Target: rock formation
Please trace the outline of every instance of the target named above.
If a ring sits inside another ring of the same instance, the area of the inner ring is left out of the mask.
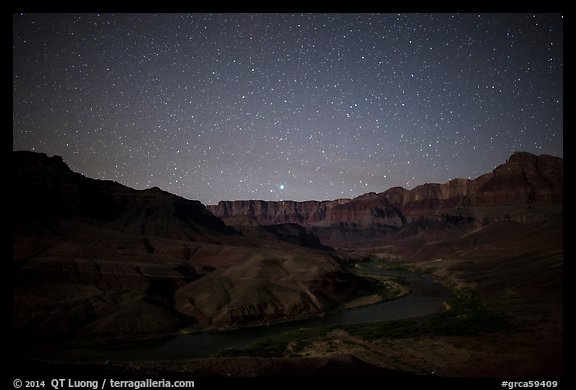
[[[463,179],[455,179],[443,184],[425,184],[409,190],[398,187],[387,190],[382,194],[390,203],[399,208],[409,221],[425,218],[435,219],[443,215],[461,215],[463,210],[468,210],[472,216],[474,208],[520,207],[527,209],[532,205],[544,202],[549,202],[561,205],[563,200],[563,159],[546,155],[537,156],[524,152],[517,152],[510,157],[506,163],[494,169],[491,173],[485,174],[473,180]]]
[[[30,341],[83,338],[135,338],[169,334],[185,327],[218,328],[305,317],[334,309],[361,294],[368,293],[371,284],[341,268],[332,255],[322,250],[306,249],[302,245],[325,249],[314,237],[298,226],[279,226],[263,229],[264,238],[244,236],[226,226],[199,202],[188,200],[155,188],[138,191],[115,182],[90,179],[70,170],[60,157],[30,152],[12,152],[13,197],[11,206],[13,229],[13,255],[12,266],[14,331],[17,337]]]
[[[210,235],[232,235],[233,231],[212,215],[200,202],[185,199],[166,192],[156,187],[150,189],[138,191],[112,181],[94,180],[72,171],[59,156],[49,157],[44,154],[29,152],[13,152],[13,172],[12,177],[14,188],[13,206],[16,228],[25,228],[27,223],[46,223],[50,221],[86,221],[93,225],[124,232],[168,238],[206,241]]]
[[[397,231],[411,223],[426,221],[436,221],[460,224],[467,223],[483,224],[494,220],[521,220],[542,218],[542,213],[561,213],[563,197],[563,159],[546,155],[537,156],[524,152],[517,152],[512,155],[505,164],[473,180],[465,179],[455,179],[443,184],[424,184],[409,190],[399,187],[392,188],[382,193],[368,193],[353,199],[340,199],[333,201],[309,201],[303,202],[281,201],[277,202],[255,201],[222,201],[217,205],[207,207],[210,211],[230,226],[267,225],[285,223],[297,223],[307,228],[319,236],[323,243],[331,246],[343,241],[363,239]]]

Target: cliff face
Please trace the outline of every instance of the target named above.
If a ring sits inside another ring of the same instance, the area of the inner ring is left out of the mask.
[[[208,206],[209,210],[228,224],[237,226],[256,225],[267,225],[285,223],[296,223],[306,227],[321,228],[395,230],[402,227],[407,223],[424,220],[437,220],[460,221],[463,217],[466,221],[479,220],[487,217],[493,219],[525,218],[526,214],[532,214],[535,207],[540,204],[547,203],[561,207],[563,199],[563,159],[545,155],[537,156],[524,152],[519,152],[512,155],[506,163],[498,167],[492,172],[481,176],[473,180],[463,179],[455,179],[443,184],[425,184],[410,190],[399,187],[394,187],[380,194],[368,193],[354,199],[343,199],[319,202],[314,201],[302,202],[283,201],[279,202],[253,201],[223,201],[214,206]],[[314,231],[322,237],[322,232]]]
[[[516,207],[528,209],[539,203],[546,203],[561,204],[563,200],[563,159],[545,155],[537,156],[524,152],[519,152],[512,155],[506,163],[498,167],[490,173],[481,176],[473,180],[461,179],[455,179],[443,184],[425,184],[408,191],[399,187],[390,189],[382,194],[392,204],[399,208],[409,221],[421,219],[437,219],[442,216],[467,214],[474,216],[474,209],[483,208],[505,208]]]
[[[216,206],[207,206],[212,213],[230,224],[245,225],[253,224],[262,225],[270,225],[288,223],[295,223],[306,226],[402,226],[403,218],[401,214],[384,196],[373,193],[369,193],[354,199],[343,199],[319,202],[315,201],[299,202],[290,201],[270,202],[258,200],[242,201],[222,201]]]
[[[60,157],[30,152],[12,152],[12,259],[11,270],[14,335],[19,338],[43,342],[79,338],[126,339],[170,334],[191,324],[211,328],[252,324],[304,317],[334,309],[359,295],[373,292],[370,283],[344,270],[326,250],[316,238],[299,225],[254,226],[255,235],[245,236],[238,234],[213,215],[198,201],[188,200],[155,188],[138,191],[112,181],[94,180],[72,171]]]
[[[232,230],[211,214],[201,202],[182,198],[164,191],[156,187],[145,190],[136,190],[112,181],[94,180],[72,171],[60,156],[49,157],[45,154],[28,152],[13,152],[12,158],[14,191],[12,210],[17,217],[15,229],[28,229],[31,223],[68,220],[80,222],[84,221],[104,227],[124,232],[150,235],[168,238],[196,240],[200,239],[204,241],[210,235],[220,236],[233,234]]]
[[[218,205],[206,207],[215,215],[224,220],[237,220],[238,224],[243,225],[255,224],[256,225],[271,225],[289,223],[295,223],[306,226],[320,223],[331,219],[332,210],[336,207],[349,203],[350,199],[343,199],[332,201],[312,201],[300,202],[288,201],[272,202],[257,200],[235,201],[221,201]]]
[[[491,175],[478,190],[477,199],[478,204],[489,206],[497,204],[505,204],[543,202],[563,202],[563,159],[545,155],[537,156],[528,153],[522,152],[511,156],[507,163],[496,168]]]

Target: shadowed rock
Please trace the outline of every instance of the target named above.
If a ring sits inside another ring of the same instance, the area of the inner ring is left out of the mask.
[[[371,287],[365,280],[343,270],[330,254],[297,246],[302,245],[325,249],[314,237],[298,226],[263,228],[264,238],[246,237],[234,231],[213,215],[200,202],[185,199],[156,188],[138,191],[115,182],[91,179],[70,170],[60,157],[30,152],[12,152],[13,195],[11,209],[13,216],[13,311],[15,335],[32,343],[40,340],[84,338],[137,338],[168,334],[187,326],[226,327],[303,317],[337,308]]]
[[[456,225],[472,224],[476,226],[499,220],[544,220],[552,214],[562,213],[563,191],[563,159],[546,155],[537,156],[524,152],[517,152],[512,155],[505,164],[473,180],[465,179],[455,179],[443,184],[432,183],[418,186],[411,190],[396,186],[380,194],[368,193],[353,199],[340,199],[333,201],[309,201],[303,202],[281,201],[223,201],[207,208],[231,227],[293,223],[300,224],[318,236],[323,244],[338,247],[365,241],[396,233],[414,223],[422,225],[426,220]]]

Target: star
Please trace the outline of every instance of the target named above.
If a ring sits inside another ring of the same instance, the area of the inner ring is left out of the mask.
[[[154,187],[211,205],[221,200],[254,199],[327,200],[384,191],[390,187],[445,182],[452,177],[470,177],[491,170],[516,151],[563,156],[563,19],[561,14],[160,14],[22,14],[13,14],[13,150],[32,150],[60,156],[75,170],[87,176],[116,181],[137,189]]]

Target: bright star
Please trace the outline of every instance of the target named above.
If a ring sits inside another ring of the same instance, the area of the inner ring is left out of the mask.
[[[282,184],[279,186],[280,190],[284,190],[285,186],[286,185]]]

